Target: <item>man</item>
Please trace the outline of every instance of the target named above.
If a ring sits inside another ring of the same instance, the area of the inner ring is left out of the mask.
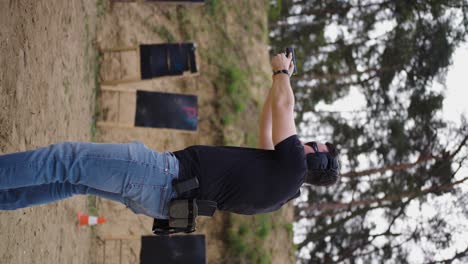
[[[331,144],[303,143],[298,139],[294,122],[294,98],[289,79],[289,74],[294,68],[291,56],[287,57],[282,53],[273,57],[271,63],[274,71],[272,87],[264,105],[260,120],[259,148],[192,146],[176,152],[156,152],[137,142],[125,144],[61,143],[30,151],[0,156],[0,210],[11,210],[50,202],[66,198],[76,194],[92,194],[123,203],[136,213],[143,214],[160,219],[168,219],[168,203],[175,198],[187,197],[215,201],[218,209],[243,214],[254,214],[274,211],[290,200],[298,196],[300,187],[304,182],[319,185],[329,185],[338,181],[339,167],[336,150]],[[199,180],[199,188],[182,195],[177,194],[172,184],[174,180],[190,179],[195,177]]]

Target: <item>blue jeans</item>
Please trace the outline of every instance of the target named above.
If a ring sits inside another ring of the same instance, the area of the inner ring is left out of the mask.
[[[0,155],[0,210],[11,210],[55,201],[70,197],[76,194],[91,194],[122,203],[138,214],[144,214],[155,218],[168,219],[168,205],[171,199],[175,198],[176,194],[172,187],[172,180],[178,177],[179,165],[177,158],[170,152],[159,153],[148,148],[143,144],[138,142],[123,144],[112,144],[67,142],[52,145],[34,150],[4,155]]]

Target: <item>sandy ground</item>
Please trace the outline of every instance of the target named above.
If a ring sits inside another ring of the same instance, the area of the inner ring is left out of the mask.
[[[13,1],[1,0],[0,5],[0,153],[6,153],[27,150],[61,141],[89,141],[93,109],[93,82],[91,64],[93,56],[90,36],[94,34],[95,2],[86,0],[80,1]],[[62,202],[21,210],[0,212],[0,263],[90,263],[90,230],[84,229],[77,231],[75,223],[77,211],[86,211],[86,198],[77,197]]]

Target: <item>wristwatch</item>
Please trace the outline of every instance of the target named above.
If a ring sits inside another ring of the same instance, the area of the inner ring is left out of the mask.
[[[273,72],[273,75],[276,75],[281,73],[288,74],[286,75],[290,76],[289,71],[285,69],[281,69],[283,70],[278,70]]]

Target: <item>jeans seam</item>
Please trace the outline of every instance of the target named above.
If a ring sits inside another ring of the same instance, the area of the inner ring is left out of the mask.
[[[167,188],[166,185],[160,185],[152,184],[136,183],[129,183],[130,188],[133,187],[141,187],[146,186],[151,187],[166,188]]]
[[[147,167],[150,167],[160,169],[165,169],[163,168],[162,168],[156,164],[146,163],[148,162],[142,162],[135,160],[122,159],[110,157],[95,155],[85,155],[80,158],[92,158],[106,160],[110,160],[121,161],[123,162],[136,164],[143,165]],[[77,158],[72,156],[66,155],[61,156],[64,158],[75,160]]]
[[[47,163],[48,162],[42,161],[37,161],[29,162],[29,161],[25,163],[27,164],[21,163],[11,164],[13,165],[9,166],[0,167],[0,171],[2,169],[10,169],[20,167],[35,167],[43,165]],[[55,160],[55,157],[54,158]]]

